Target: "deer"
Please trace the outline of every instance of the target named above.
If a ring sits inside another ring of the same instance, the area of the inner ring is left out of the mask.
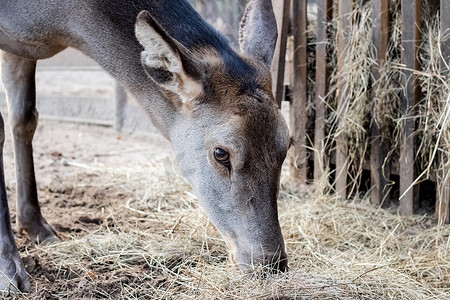
[[[239,27],[239,49],[234,49],[226,38],[205,22],[186,0],[68,0],[64,1],[42,0],[0,0],[0,44],[1,78],[6,91],[8,114],[12,132],[17,184],[16,219],[17,231],[28,235],[31,240],[40,243],[51,243],[59,241],[58,234],[44,218],[38,200],[34,166],[32,141],[38,122],[38,112],[36,108],[35,73],[37,60],[48,58],[69,47],[77,49],[92,58],[136,98],[140,106],[152,122],[171,143],[179,165],[198,199],[200,205],[223,238],[229,253],[229,263],[246,272],[256,265],[268,266],[271,272],[287,271],[287,256],[278,216],[277,200],[280,186],[281,167],[292,142],[288,127],[272,94],[270,68],[278,33],[271,0],[249,0]],[[30,290],[30,280],[23,264],[14,239],[7,200],[2,152],[5,138],[4,121],[0,116],[0,290],[12,293]]]

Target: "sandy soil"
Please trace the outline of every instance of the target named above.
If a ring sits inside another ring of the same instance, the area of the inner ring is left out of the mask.
[[[128,185],[116,185],[108,174],[99,171],[98,165],[105,170],[122,167],[136,168],[155,159],[163,159],[171,156],[170,144],[158,134],[121,134],[110,128],[49,121],[42,121],[36,133],[34,145],[34,152],[38,192],[43,213],[48,222],[54,226],[63,241],[78,238],[98,229],[99,225],[105,222],[109,222],[108,226],[114,227],[113,220],[107,221],[107,209],[113,209],[116,213],[122,211],[126,199],[135,193],[132,189],[133,184]],[[27,236],[20,236],[15,232],[20,252],[32,280],[33,292],[25,297],[32,299],[46,299],[55,298],[62,291],[71,291],[72,297],[80,299],[94,297],[96,293],[85,281],[74,272],[60,269],[42,257],[46,248],[38,248],[30,242]],[[10,134],[7,134],[4,153],[7,190],[13,226],[15,227],[15,194],[14,161]],[[117,274],[107,274],[98,281],[105,288],[110,289],[116,285],[116,280],[132,280]],[[132,212],[124,210],[124,221],[127,214]]]

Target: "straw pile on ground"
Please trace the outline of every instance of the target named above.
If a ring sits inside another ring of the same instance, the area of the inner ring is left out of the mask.
[[[120,205],[104,208],[100,225],[86,233],[72,235],[67,241],[58,244],[28,249],[22,255],[29,266],[31,261],[38,265],[32,273],[35,289],[32,295],[34,299],[87,299],[98,298],[121,299],[391,299],[446,299],[450,291],[450,227],[437,227],[429,216],[400,217],[393,211],[374,208],[365,201],[346,202],[327,197],[314,197],[300,194],[291,188],[288,182],[288,171],[284,170],[282,177],[282,189],[279,202],[280,219],[290,262],[289,273],[274,275],[267,278],[246,276],[229,267],[225,245],[198,205],[185,180],[174,171],[167,158],[150,161],[144,164],[119,168],[70,162],[90,174],[98,175],[95,184],[98,190],[110,190],[115,187],[114,193],[126,194],[125,201]],[[54,270],[50,276],[41,270]]]

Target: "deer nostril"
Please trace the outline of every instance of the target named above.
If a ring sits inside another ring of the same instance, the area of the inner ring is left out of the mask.
[[[272,258],[267,264],[271,271],[271,273],[285,272],[288,271],[288,262],[287,255],[283,253],[284,254],[280,254],[279,252],[272,256]]]
[[[288,270],[288,261],[286,256],[285,258],[283,258],[278,261],[275,266],[274,271],[278,272],[287,272]]]
[[[254,196],[251,196],[247,198],[247,206],[252,206],[254,202],[255,199]]]

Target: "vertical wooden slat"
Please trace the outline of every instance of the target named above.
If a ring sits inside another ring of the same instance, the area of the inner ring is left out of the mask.
[[[339,5],[338,10],[339,14],[338,23],[338,72],[342,72],[344,68],[345,60],[347,53],[348,37],[345,35],[350,32],[351,20],[351,16],[353,1],[351,0],[339,0]],[[342,133],[336,138],[336,192],[342,200],[347,198],[347,176],[348,166],[347,168],[348,140],[346,134]],[[343,85],[342,79],[339,78],[337,95],[338,103],[338,111],[343,111],[339,108],[342,104],[342,99],[340,99],[343,95],[342,91]]]
[[[450,1],[446,0],[441,0],[440,7],[441,26],[442,34],[447,37],[450,33]],[[450,40],[448,37],[441,46],[441,51],[443,56],[442,59],[442,67],[441,69],[444,75],[450,76],[449,72],[450,60]]]
[[[121,131],[122,130],[125,117],[125,108],[127,101],[127,96],[126,92],[120,84],[116,80],[115,85],[115,91],[114,95],[115,107],[115,114],[114,127],[117,131]]]
[[[442,34],[447,37],[450,33],[450,1],[446,0],[441,0],[440,5],[441,28]],[[449,70],[450,62],[450,40],[448,37],[441,46],[441,51],[443,56],[442,59],[442,66],[441,70],[444,75],[450,76]]]
[[[325,124],[326,107],[323,100],[328,92],[328,85],[330,72],[327,66],[328,56],[327,52],[328,44],[328,37],[327,28],[332,16],[332,0],[318,0],[317,5],[317,31],[316,54],[316,73],[315,90],[316,94],[315,103],[315,122],[314,145],[316,150],[314,154],[314,181],[318,182],[323,174],[325,160],[324,156]]]
[[[307,34],[306,30],[307,22],[307,0],[295,0],[293,3],[293,23],[294,45],[294,92],[290,106],[290,114],[291,130],[293,137],[296,142],[294,145],[293,154],[291,158],[291,176],[301,183],[305,183],[307,179],[307,151],[306,146],[307,104]]]
[[[389,143],[386,138],[382,138],[381,125],[377,122],[375,117],[373,117],[371,127],[371,145],[370,160],[371,182],[371,193],[370,202],[374,205],[379,205],[384,201],[387,196],[387,176],[389,176],[387,164],[383,169],[384,161],[389,150]],[[376,55],[377,65],[373,66],[372,70],[374,82],[372,89],[372,95],[377,96],[377,83],[380,78],[380,74],[379,70],[386,58],[386,53],[389,40],[389,4],[390,0],[372,0],[372,20],[373,24],[372,39],[373,44],[376,50],[377,56]],[[376,110],[375,102],[373,100],[372,115],[375,116]]]
[[[439,224],[450,223],[450,181],[445,182],[446,170],[440,168],[437,172],[436,197],[436,201],[435,216]],[[444,154],[445,153],[440,153],[437,158],[437,165],[443,166],[448,163],[449,157]]]
[[[437,176],[437,183],[443,186],[436,186],[436,216],[440,224],[445,223],[450,223],[450,180],[446,183],[441,181],[446,175],[446,170],[439,170]],[[444,37],[450,34],[450,2],[447,0],[441,0],[440,3],[441,30]],[[450,76],[449,68],[450,60],[450,40],[446,39],[441,46],[442,59],[441,64],[441,71],[443,76]],[[443,153],[441,153],[438,159],[443,166],[450,158]]]
[[[285,61],[287,38],[289,26],[290,2],[290,0],[272,0],[275,15],[277,19],[278,29],[278,38],[274,55],[271,68],[273,81],[272,86],[276,101],[280,108],[283,96],[284,88],[284,81]]]
[[[421,0],[402,0],[401,4],[402,10],[402,62],[406,68],[404,72],[405,78],[405,94],[402,100],[401,107],[402,116],[403,120],[402,125],[402,138],[400,150],[400,206],[399,210],[400,214],[407,215],[413,214],[414,206],[414,200],[417,195],[417,186],[413,186],[416,174],[414,165],[415,151],[415,140],[414,136],[415,126],[415,120],[414,107],[420,96],[416,75],[412,72],[419,69],[418,53],[417,53],[421,38],[420,34],[421,12]]]

